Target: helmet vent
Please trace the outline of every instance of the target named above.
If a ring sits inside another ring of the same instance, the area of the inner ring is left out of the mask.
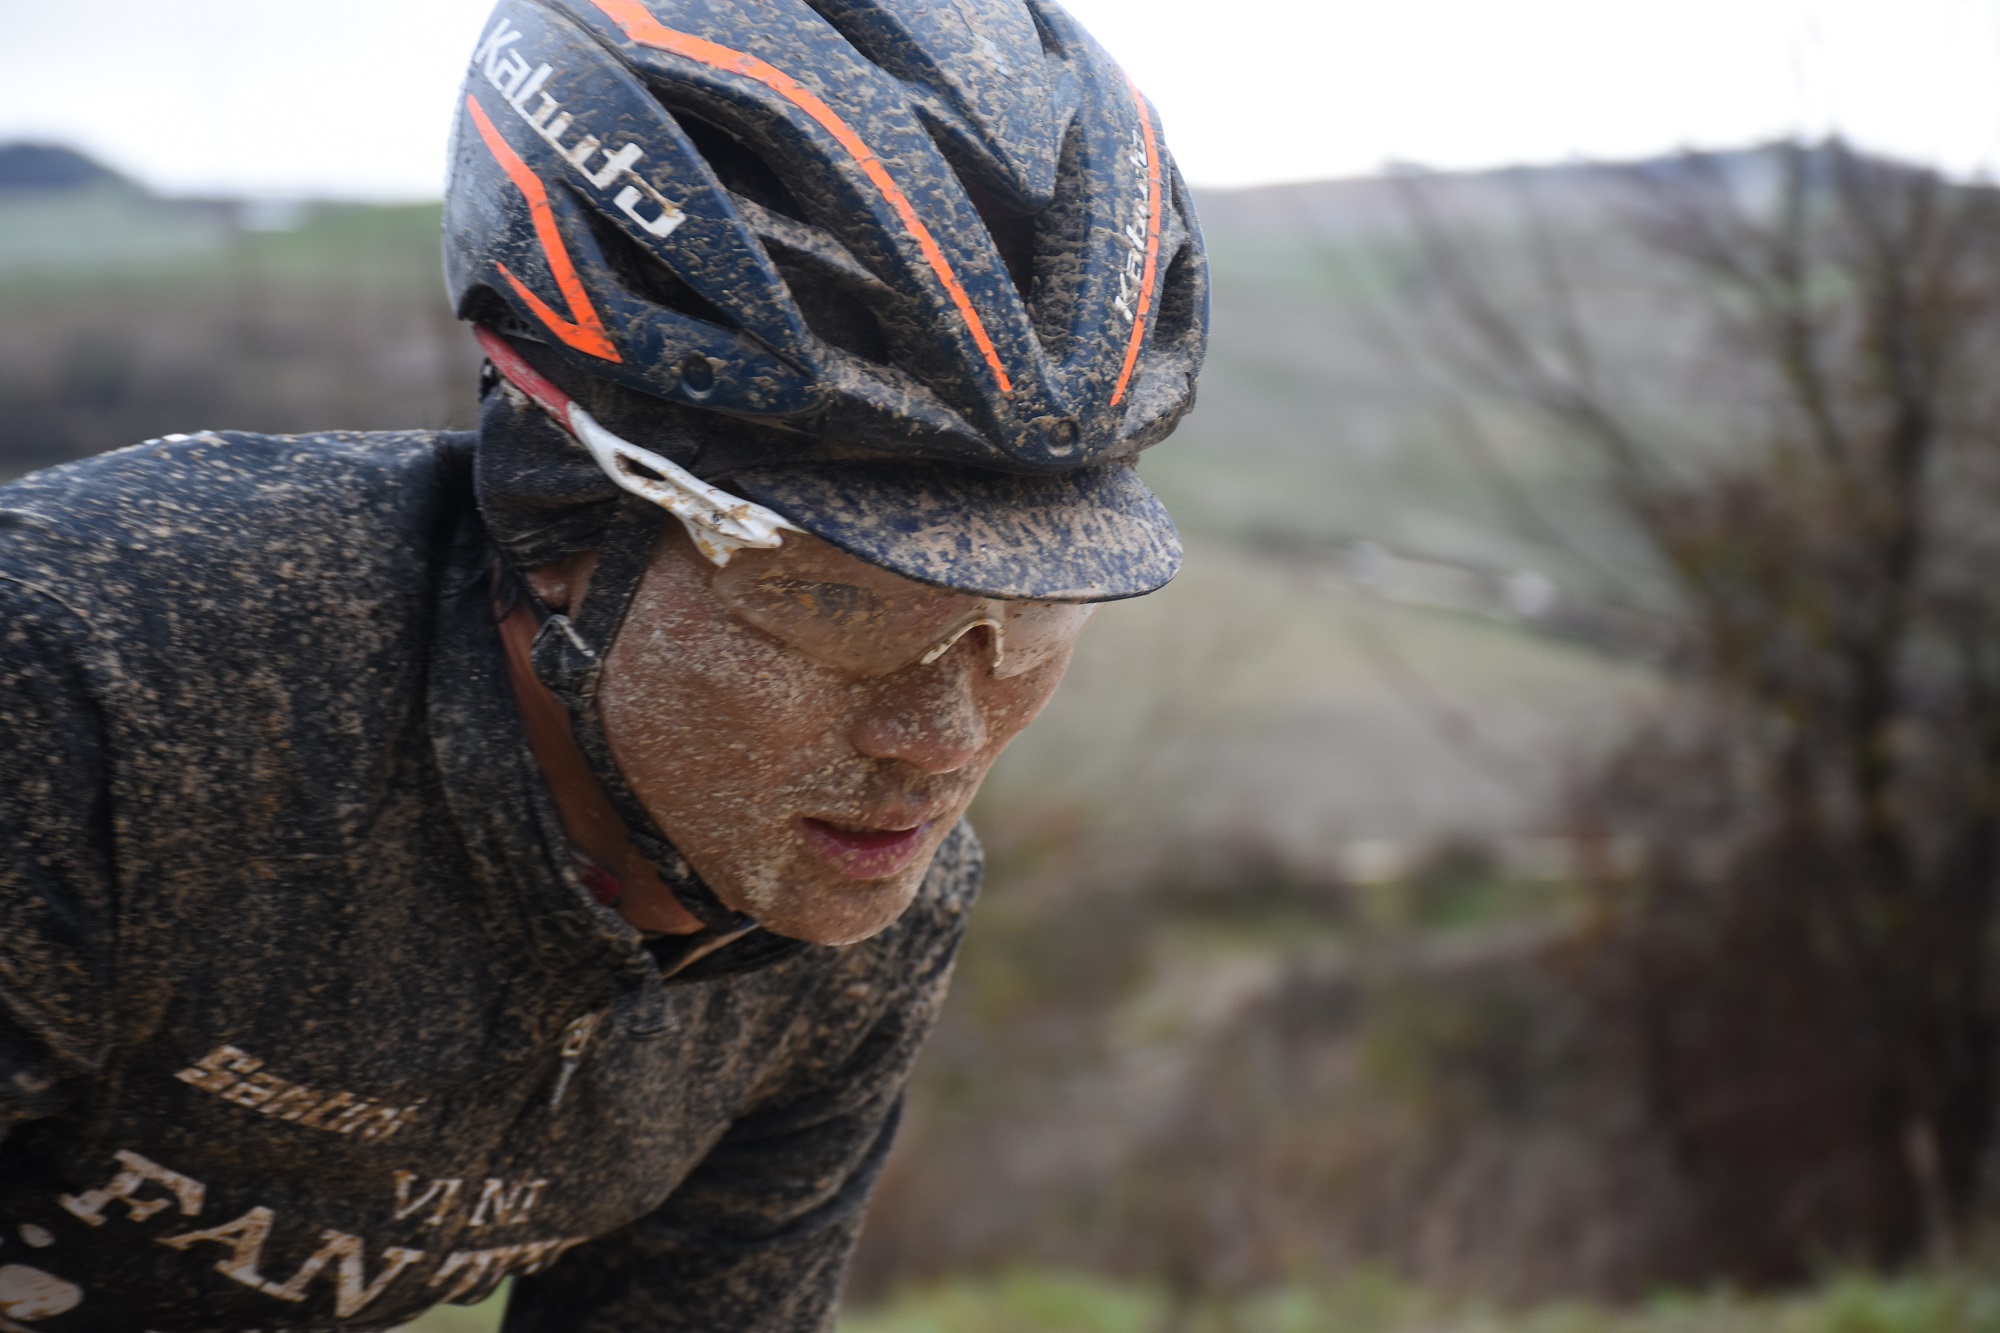
[[[1055,192],[1049,207],[1038,216],[1035,260],[1036,282],[1028,307],[1039,340],[1048,355],[1060,361],[1067,356],[1074,330],[1076,273],[1088,243],[1091,180],[1083,165],[1084,141],[1082,127],[1073,121],[1064,137],[1059,157]]]
[[[1031,301],[1035,275],[1036,225],[1035,217],[1011,207],[981,179],[982,173],[955,138],[923,116],[934,143],[949,166],[979,216],[1022,300]]]
[[[1068,57],[1061,41],[1046,21],[1039,5],[1032,1],[1026,6],[1044,54],[1055,61],[1063,61]]]
[[[635,297],[707,324],[731,330],[740,330],[740,324],[678,276],[662,259],[651,253],[595,209],[586,211],[594,238],[621,285]]]
[[[1197,318],[1196,301],[1197,284],[1193,280],[1192,266],[1197,262],[1194,246],[1184,244],[1175,254],[1167,268],[1161,292],[1153,333],[1156,343],[1164,345],[1178,342],[1186,336],[1194,326]]]
[[[818,339],[874,365],[894,365],[894,356],[887,337],[874,311],[851,291],[848,284],[821,267],[786,254],[772,256],[806,325]]]
[[[681,110],[674,110],[674,117],[699,153],[725,188],[795,221],[810,224],[812,217],[765,159],[730,132]]]
[[[545,333],[522,319],[492,287],[482,283],[468,289],[456,313],[460,320],[484,325],[509,338],[537,343],[546,342]]]

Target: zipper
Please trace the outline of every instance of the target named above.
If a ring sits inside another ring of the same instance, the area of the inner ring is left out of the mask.
[[[571,1080],[582,1062],[593,1038],[604,1017],[603,1013],[591,1013],[575,1019],[565,1028],[559,1052],[563,1063],[549,1102],[550,1111],[558,1109],[564,1099]]]

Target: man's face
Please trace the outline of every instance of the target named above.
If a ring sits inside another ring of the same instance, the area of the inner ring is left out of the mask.
[[[835,945],[865,938],[888,926],[910,904],[943,837],[968,806],[992,762],[1048,701],[1068,665],[1067,647],[1022,674],[998,679],[990,666],[987,630],[973,630],[936,661],[869,677],[843,671],[750,626],[710,590],[714,570],[676,525],[660,544],[607,659],[599,697],[606,733],[621,772],[662,830],[722,899],[779,934]],[[819,553],[851,565],[856,581],[881,585],[884,572],[830,550]],[[815,541],[789,533],[786,542]]]

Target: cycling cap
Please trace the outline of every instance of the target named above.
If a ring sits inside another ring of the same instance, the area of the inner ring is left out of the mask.
[[[477,45],[460,104],[446,209],[446,272],[458,314],[531,349],[544,365],[645,395],[672,424],[648,443],[674,464],[870,562],[926,582],[990,597],[1095,601],[1147,593],[1173,577],[1181,553],[1170,520],[1131,465],[1190,409],[1207,330],[1206,267],[1194,214],[1151,107],[1121,70],[1065,12],[1044,0],[501,0]],[[601,494],[587,484],[557,483],[549,493]]]

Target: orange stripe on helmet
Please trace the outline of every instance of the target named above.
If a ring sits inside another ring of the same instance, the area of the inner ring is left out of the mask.
[[[525,285],[509,268],[496,261],[496,268],[547,327],[564,343],[586,354],[614,362],[622,361],[578,276],[555,219],[544,184],[501,135],[476,98],[468,94],[466,106],[486,145],[528,202],[538,240],[573,319],[565,319]]]
[[[1142,280],[1132,328],[1121,371],[1111,401],[1111,406],[1117,406],[1125,395],[1144,341],[1152,301],[1157,265],[1162,217],[1162,182],[1156,129],[1143,95],[1128,74],[1127,80],[1141,119],[1147,159],[1148,181],[1148,215],[1146,247]]]
[[[880,160],[854,130],[819,96],[768,62],[720,44],[667,28],[638,0],[590,0],[594,6],[618,24],[632,41],[759,81],[803,110],[834,137],[876,186],[914,240],[964,320],[1002,392],[1011,396],[1013,388],[997,349],[943,251]]]

